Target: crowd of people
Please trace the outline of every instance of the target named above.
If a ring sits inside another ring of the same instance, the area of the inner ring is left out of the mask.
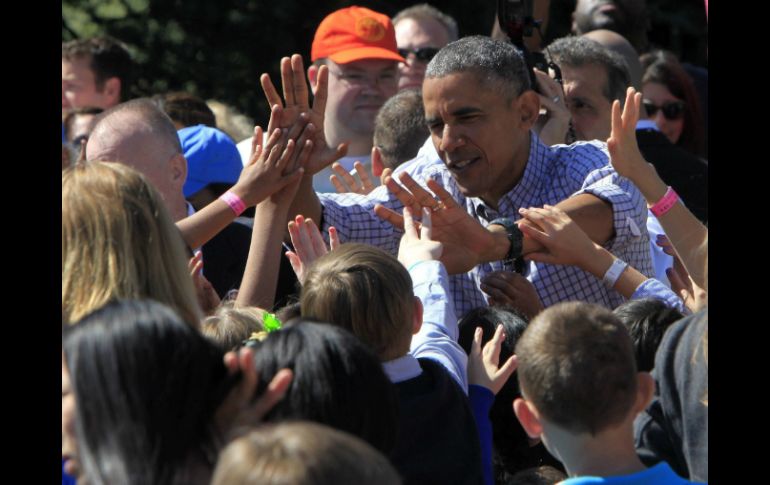
[[[107,36],[62,43],[62,483],[287,484],[680,484],[708,482],[708,287],[707,108],[697,87],[707,71],[686,68],[671,51],[651,50],[633,18],[645,3],[577,0],[572,34],[541,47],[550,72],[532,67],[526,54],[497,27],[491,36],[460,36],[462,24],[429,4],[414,5],[391,17],[364,7],[352,6],[330,12],[317,27],[307,63],[299,53],[280,58],[280,85],[264,73],[259,80],[271,113],[260,127],[232,106],[179,91],[127,100],[135,68],[123,43]]]

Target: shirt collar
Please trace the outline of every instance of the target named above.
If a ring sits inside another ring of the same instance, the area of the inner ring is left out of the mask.
[[[418,361],[412,354],[407,354],[403,356],[383,363],[382,365],[385,372],[391,382],[396,383],[408,380],[418,376],[423,372]]]

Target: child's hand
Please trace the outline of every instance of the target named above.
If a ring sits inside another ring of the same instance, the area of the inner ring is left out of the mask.
[[[247,207],[252,207],[284,187],[301,178],[303,173],[300,167],[288,173],[284,173],[291,161],[296,160],[299,155],[306,151],[305,158],[312,150],[312,145],[308,148],[302,138],[300,154],[295,155],[297,141],[293,139],[286,139],[285,132],[278,128],[272,130],[266,144],[263,147],[262,127],[256,126],[252,140],[252,150],[249,162],[243,169],[238,180],[231,190],[243,200]],[[281,108],[274,106],[271,113],[270,126],[278,126],[282,113]]]
[[[254,361],[254,350],[244,346],[237,352],[231,351],[224,355],[224,362],[228,372],[231,376],[240,372],[242,376],[239,382],[232,388],[216,410],[214,418],[214,422],[221,436],[228,439],[239,428],[256,426],[263,418],[285,395],[293,379],[293,372],[289,369],[282,369],[277,372],[261,396],[255,397],[259,379]]]
[[[487,388],[497,395],[517,367],[518,363],[515,355],[511,356],[502,366],[498,367],[501,348],[502,343],[505,337],[502,325],[498,325],[492,339],[486,343],[482,351],[481,345],[483,334],[483,330],[480,326],[475,329],[471,352],[469,356],[467,371],[469,384],[479,385]]]
[[[433,260],[439,260],[443,250],[442,244],[431,239],[432,230],[431,211],[427,208],[422,208],[422,216],[421,227],[419,235],[414,221],[412,211],[407,205],[403,208],[404,234],[401,239],[399,247],[398,260],[407,268],[420,261]]]
[[[288,222],[288,228],[294,250],[285,253],[291,264],[295,272],[300,283],[303,283],[309,267],[314,261],[327,253],[336,249],[340,244],[338,235],[336,230],[333,226],[329,228],[330,249],[327,249],[325,242],[318,228],[311,219],[306,219],[301,215],[297,215],[294,221]]]
[[[334,186],[337,193],[347,193],[351,192],[366,195],[372,191],[375,187],[372,181],[373,177],[369,175],[364,166],[360,161],[355,161],[354,166],[360,182],[360,184],[353,175],[347,172],[342,165],[337,162],[332,163],[332,169],[337,173],[330,176],[330,180]]]
[[[586,271],[596,253],[596,245],[578,225],[561,209],[545,204],[543,208],[520,209],[519,211],[525,219],[541,229],[534,229],[529,225],[520,223],[519,227],[523,233],[543,245],[543,249],[527,254],[526,258],[538,262],[551,264],[570,265],[577,266]]]
[[[642,94],[635,91],[633,87],[628,87],[625,104],[621,115],[620,102],[615,100],[612,106],[612,126],[610,138],[606,141],[612,166],[618,174],[633,181],[645,170],[649,170],[649,165],[645,160],[639,150],[636,138],[636,126],[639,116]]]
[[[540,312],[544,308],[537,292],[533,284],[523,276],[517,273],[510,271],[493,271],[485,276],[481,281],[481,290],[489,296],[488,301],[490,306],[510,306],[522,312],[531,319]]]
[[[212,315],[219,305],[221,301],[216,291],[213,286],[205,277],[202,273],[203,267],[202,252],[198,251],[188,262],[188,268],[192,277],[198,301],[205,315]]]
[[[270,106],[278,107],[284,111],[285,116],[271,126],[287,129],[291,133],[305,132],[313,143],[310,157],[304,162],[305,174],[312,176],[347,153],[349,143],[342,143],[336,147],[327,146],[324,128],[325,108],[328,95],[328,82],[329,70],[327,66],[320,66],[317,71],[317,79],[312,108],[309,103],[309,96],[306,79],[306,74],[300,54],[295,54],[281,59],[280,66],[283,91],[283,98],[281,97],[267,74],[263,74],[260,78],[262,88]]]

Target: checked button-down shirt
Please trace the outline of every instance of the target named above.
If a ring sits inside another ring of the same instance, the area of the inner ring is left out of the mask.
[[[441,184],[467,212],[485,226],[496,217],[508,217],[514,220],[521,219],[518,208],[541,207],[545,204],[554,205],[572,196],[585,193],[593,195],[612,204],[615,237],[604,245],[608,250],[647,276],[654,275],[649,248],[649,237],[646,227],[647,208],[641,193],[630,181],[617,174],[610,164],[605,143],[594,141],[548,147],[531,132],[530,154],[522,179],[499,202],[499,210],[494,210],[478,198],[463,196],[449,171],[440,159],[429,138],[415,159],[400,166],[393,175],[406,171],[423,187],[429,177]],[[318,194],[323,208],[323,229],[326,234],[330,225],[338,230],[341,242],[358,242],[372,244],[396,255],[402,232],[373,214],[377,203],[400,213],[404,205],[382,185],[366,196],[355,194]],[[618,293],[606,288],[600,280],[576,267],[529,262],[524,273],[535,287],[542,302],[546,307],[562,301],[578,300],[590,302],[613,308],[626,300]],[[450,276],[451,290],[458,318],[477,306],[487,306],[487,298],[480,288],[480,280],[490,272],[506,269],[501,261],[479,264],[468,273]]]

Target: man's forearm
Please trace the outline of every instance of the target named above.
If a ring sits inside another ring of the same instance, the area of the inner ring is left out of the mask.
[[[611,204],[591,194],[580,194],[569,198],[555,205],[555,206],[567,213],[572,220],[579,225],[582,230],[588,235],[591,240],[600,245],[603,245],[615,236],[613,208]]]

